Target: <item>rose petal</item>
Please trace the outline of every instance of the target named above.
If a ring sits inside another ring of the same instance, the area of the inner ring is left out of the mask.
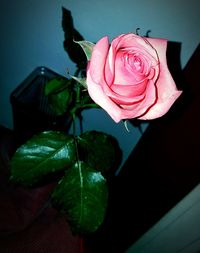
[[[132,33],[127,33],[129,34],[123,34],[119,36],[114,39],[113,40],[111,44],[111,49],[112,47],[115,52],[120,48],[123,48],[131,50],[132,49],[144,52],[151,57],[151,60],[153,63],[154,59],[157,61],[157,55],[155,50],[148,41],[146,38],[142,37]]]
[[[92,76],[90,73],[90,69],[88,69],[87,76],[87,78],[88,92],[90,96],[95,102],[97,104],[105,110],[111,116],[113,120],[117,123],[121,120],[121,109],[106,95],[101,86],[97,83],[96,84],[92,78]]]
[[[106,60],[109,47],[109,44],[108,37],[103,37],[102,39],[97,42],[93,49],[91,58],[90,63],[90,75],[91,75],[93,80],[97,83],[100,83],[101,80],[104,75],[103,73]],[[89,86],[88,89],[90,88]]]
[[[121,96],[122,101],[132,101],[134,98],[135,97],[142,95],[145,91],[146,89],[146,85],[148,81],[149,80],[145,80],[145,82],[134,85],[129,85],[113,84],[111,87],[112,91],[115,92],[115,95],[118,94]],[[112,96],[115,97],[117,96]]]
[[[167,65],[166,52],[167,44],[167,40],[161,39],[156,39],[148,38],[148,40],[156,49],[159,56],[160,64],[160,73],[159,78],[156,84],[158,92],[158,99],[155,105],[150,108],[145,115],[141,116],[140,119],[146,119],[144,120],[157,118],[163,116],[170,108],[177,98],[181,95],[182,91],[178,90],[169,70]]]
[[[87,82],[90,87],[89,91],[88,89],[89,94],[94,101],[107,112],[116,123],[123,119],[130,119],[138,117],[142,114],[148,109],[150,103],[152,105],[155,101],[156,93],[154,85],[154,84],[151,80],[150,82],[147,89],[151,90],[152,96],[148,96],[143,100],[138,103],[133,104],[130,106],[124,107],[124,109],[119,107],[116,103],[112,101],[110,97],[107,96],[101,86],[93,81],[90,74],[90,72],[88,69],[87,76]],[[153,91],[154,89],[154,93],[153,95]]]
[[[174,93],[170,96],[172,97],[164,98],[166,99],[162,102],[159,100],[154,106],[150,108],[148,112],[144,114],[145,115],[138,118],[144,120],[149,120],[158,118],[162,116],[167,113],[173,104],[181,94],[183,92],[176,90],[178,91],[174,91]]]
[[[140,117],[140,115],[144,114],[149,108],[150,107],[156,103],[157,99],[156,93],[157,93],[155,84],[154,83],[152,80],[150,80],[146,88],[145,96],[144,99],[143,99],[137,103],[131,105],[125,106],[127,105],[122,106],[121,119],[129,119],[136,118]]]

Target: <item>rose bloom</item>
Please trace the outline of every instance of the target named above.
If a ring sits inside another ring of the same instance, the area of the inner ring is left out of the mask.
[[[87,67],[87,84],[89,94],[96,104],[103,108],[112,118],[116,123],[123,119],[128,119],[137,118],[145,120],[154,119],[160,117],[165,114],[180,95],[182,91],[177,90],[176,85],[168,69],[166,58],[167,39],[150,38],[142,37],[132,33],[124,34],[117,37],[109,44],[108,37],[104,37],[97,42],[93,48],[92,55]]]

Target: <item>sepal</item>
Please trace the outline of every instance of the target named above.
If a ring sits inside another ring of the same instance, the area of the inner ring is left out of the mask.
[[[74,41],[74,42],[79,44],[82,48],[86,56],[88,61],[91,59],[91,55],[92,55],[93,48],[95,44],[89,41],[88,41],[82,40],[84,41]]]
[[[87,89],[87,87],[86,78],[82,78],[74,76],[71,76],[71,78],[72,78],[79,83],[85,88]]]

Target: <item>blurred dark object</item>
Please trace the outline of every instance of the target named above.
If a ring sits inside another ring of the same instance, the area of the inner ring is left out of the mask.
[[[44,95],[44,87],[47,82],[52,79],[58,77],[65,78],[50,69],[45,67],[36,67],[28,76],[11,94],[10,99],[12,106],[14,131],[19,141],[23,142],[29,139],[32,135],[40,132],[46,130],[67,130],[69,122],[65,116],[56,116],[52,111],[48,103],[48,97]]]

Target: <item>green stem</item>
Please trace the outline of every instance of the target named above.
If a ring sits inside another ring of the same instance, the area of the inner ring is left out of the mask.
[[[75,91],[76,95],[75,100],[75,106],[72,110],[71,112],[73,120],[73,134],[75,137],[76,131],[76,113],[78,106],[77,106],[80,102],[80,86],[76,84],[75,87]],[[74,72],[74,76],[77,77],[78,77],[79,74],[81,70],[79,68]]]
[[[80,89],[80,85],[76,85],[76,104],[79,104],[80,102],[80,96],[81,90]]]
[[[76,115],[74,114],[72,114],[73,122],[73,136],[75,136],[76,132]]]

